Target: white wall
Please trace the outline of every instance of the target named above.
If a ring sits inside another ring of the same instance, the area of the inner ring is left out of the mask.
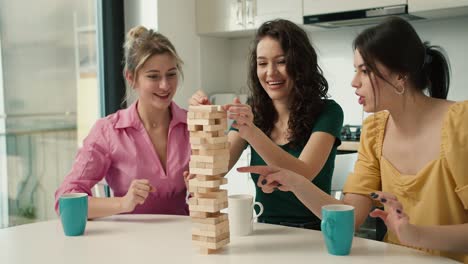
[[[184,62],[183,68],[184,74],[184,78],[179,84],[178,90],[173,100],[182,107],[187,108],[187,100],[195,91],[201,87],[200,82],[200,39],[196,33],[195,8],[195,0],[127,0],[124,2],[125,14],[125,27],[127,31],[133,26],[140,25],[157,30],[161,33],[168,37],[175,47],[179,55]]]
[[[148,28],[152,29],[157,30],[158,8],[157,9],[158,0],[124,0],[124,7],[125,31],[127,32],[133,27],[138,25],[142,25]]]
[[[187,107],[187,100],[196,90],[200,88],[200,39],[196,33],[195,4],[195,0],[158,0],[158,30],[169,38],[174,45],[179,55],[184,62],[183,70],[184,72],[184,81],[179,84],[179,89],[174,98],[174,101],[183,107]]]
[[[357,99],[350,84],[354,72],[353,63],[353,59],[352,42],[354,38],[364,27],[348,27],[333,30],[313,31],[309,31],[310,38],[317,51],[319,58],[319,62],[329,83],[330,88],[329,93],[343,108],[345,116],[344,124],[360,124],[362,121],[362,110],[357,103]],[[468,41],[468,17],[462,17],[439,20],[429,20],[412,22],[422,39],[429,41],[433,44],[442,46],[446,50],[451,62],[452,70],[452,80],[448,98],[452,100],[468,100],[468,89],[465,87],[468,82],[468,76],[466,72],[468,68],[468,53],[466,53],[464,47]],[[241,65],[247,65],[242,53],[248,54],[250,39],[231,40],[230,60],[230,65],[233,65],[231,70],[229,87],[234,91],[238,87],[245,86],[246,80],[246,70]]]

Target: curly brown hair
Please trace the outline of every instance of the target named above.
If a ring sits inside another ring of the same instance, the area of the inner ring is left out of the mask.
[[[293,88],[290,95],[289,105],[290,115],[288,126],[290,135],[288,139],[291,146],[295,148],[300,148],[306,145],[311,133],[314,123],[324,108],[324,99],[327,98],[328,87],[328,83],[324,77],[322,71],[317,62],[317,55],[309,40],[307,33],[301,28],[289,20],[277,19],[279,20],[268,21],[261,25],[257,32],[251,48],[249,59],[249,71],[248,84],[251,94],[249,102],[255,115],[254,120],[255,125],[261,129],[266,135],[270,136],[273,129],[274,125],[278,118],[278,114],[271,99],[263,88],[257,75],[257,45],[264,37],[271,37],[279,42],[285,55],[286,63],[286,69],[290,79],[293,81]]]

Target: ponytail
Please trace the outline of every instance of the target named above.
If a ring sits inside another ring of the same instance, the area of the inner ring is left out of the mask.
[[[439,46],[430,46],[428,42],[425,42],[424,45],[426,52],[425,58],[423,64],[422,71],[426,80],[428,90],[431,97],[435,98],[446,99],[448,94],[450,82],[450,65],[448,59],[448,57],[443,49]]]

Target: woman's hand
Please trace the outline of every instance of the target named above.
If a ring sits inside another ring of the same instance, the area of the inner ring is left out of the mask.
[[[271,193],[276,190],[287,191],[293,191],[307,179],[300,175],[288,170],[271,166],[251,166],[247,167],[241,167],[236,170],[242,172],[246,172],[259,174],[260,176],[257,182],[257,186],[261,188],[263,192],[267,193]]]
[[[418,239],[416,230],[413,225],[409,224],[409,217],[404,213],[402,204],[398,200],[396,196],[390,193],[380,192],[370,193],[371,198],[382,203],[385,207],[385,211],[378,209],[376,209],[370,213],[370,216],[375,218],[378,217],[382,219],[385,223],[388,229],[396,234],[401,243],[409,245],[414,243]]]
[[[195,174],[191,174],[187,171],[184,171],[183,173],[184,181],[186,186],[187,192],[189,189],[189,180],[195,178],[196,175]]]
[[[136,179],[138,180],[133,180],[128,190],[126,196],[122,197],[121,204],[122,211],[126,213],[133,211],[138,204],[143,204],[148,196],[150,192],[155,192],[156,189],[150,185],[149,180],[145,179]]]
[[[194,94],[193,94],[191,98],[188,101],[188,102],[190,106],[207,105],[211,105],[211,102],[210,102],[206,93],[201,90],[199,90]]]
[[[250,106],[246,104],[242,104],[238,98],[235,98],[232,104],[223,105],[223,109],[228,112],[228,118],[235,121],[231,126],[239,130],[239,135],[244,139],[248,141],[251,136],[255,133],[258,128],[254,125],[253,121],[254,119],[254,115]]]

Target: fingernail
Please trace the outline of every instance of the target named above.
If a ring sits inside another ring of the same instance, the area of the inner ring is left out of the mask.
[[[261,181],[261,184],[264,185],[267,183],[267,180],[265,179]]]
[[[385,203],[387,200],[388,199],[382,198],[380,201],[383,203]]]
[[[401,214],[401,210],[400,209],[396,209],[396,212],[399,214]]]

